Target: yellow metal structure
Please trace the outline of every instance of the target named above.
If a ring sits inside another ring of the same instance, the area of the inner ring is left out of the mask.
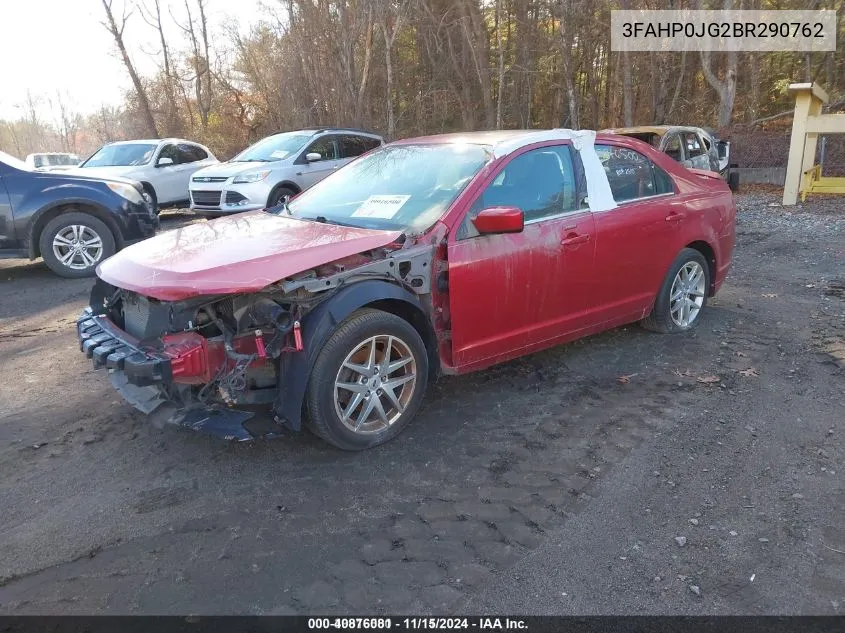
[[[809,193],[845,193],[845,178],[822,176],[820,165],[814,165],[818,134],[845,134],[845,114],[821,114],[822,107],[828,100],[828,95],[821,87],[814,83],[794,83],[789,86],[789,91],[794,93],[796,99],[787,169],[782,204],[787,206],[795,205],[800,194],[803,202]]]

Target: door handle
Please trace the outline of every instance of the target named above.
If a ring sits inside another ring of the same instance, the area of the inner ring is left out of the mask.
[[[561,245],[567,246],[580,244],[588,242],[590,238],[590,235],[569,234],[561,241]]]
[[[672,211],[665,217],[665,221],[670,222],[676,221],[680,221],[682,219],[682,215],[678,212]]]

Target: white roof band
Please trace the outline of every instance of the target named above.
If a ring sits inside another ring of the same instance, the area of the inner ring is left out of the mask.
[[[584,167],[587,185],[588,201],[590,210],[594,212],[606,211],[617,207],[608,182],[606,174],[594,146],[596,135],[595,131],[587,130],[553,129],[528,133],[511,140],[505,141],[496,145],[494,149],[494,156],[498,158],[527,145],[544,141],[561,140],[568,140],[579,153]]]

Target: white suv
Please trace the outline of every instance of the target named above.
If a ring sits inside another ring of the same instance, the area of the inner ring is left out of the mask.
[[[216,215],[261,209],[276,206],[287,196],[294,195],[312,186],[354,158],[384,143],[379,135],[352,129],[323,128],[286,132],[269,136],[252,145],[230,160],[199,171],[190,179],[191,208],[205,215]]]
[[[86,175],[95,176],[127,178],[141,182],[156,209],[187,202],[189,198],[188,187],[191,177],[196,171],[219,162],[207,147],[187,140],[170,138],[162,139],[123,141],[107,144],[78,166],[78,170]]]

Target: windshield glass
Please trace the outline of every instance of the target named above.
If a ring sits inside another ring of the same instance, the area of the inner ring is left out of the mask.
[[[269,162],[281,160],[300,150],[312,136],[294,133],[283,133],[264,138],[234,157],[230,162],[248,162],[252,161]]]
[[[134,143],[129,144],[118,144],[106,145],[100,149],[83,163],[80,167],[123,166],[134,166],[147,164],[151,159],[156,148],[155,144]]]
[[[32,168],[24,162],[4,152],[0,151],[0,162],[4,163],[9,166],[19,170],[32,171]]]
[[[424,231],[440,217],[472,178],[493,157],[490,148],[472,144],[444,144],[440,145],[400,145],[381,148],[351,163],[303,193],[290,203],[289,208],[294,216],[309,219],[323,218],[328,222],[375,229],[401,230],[416,233]]]

